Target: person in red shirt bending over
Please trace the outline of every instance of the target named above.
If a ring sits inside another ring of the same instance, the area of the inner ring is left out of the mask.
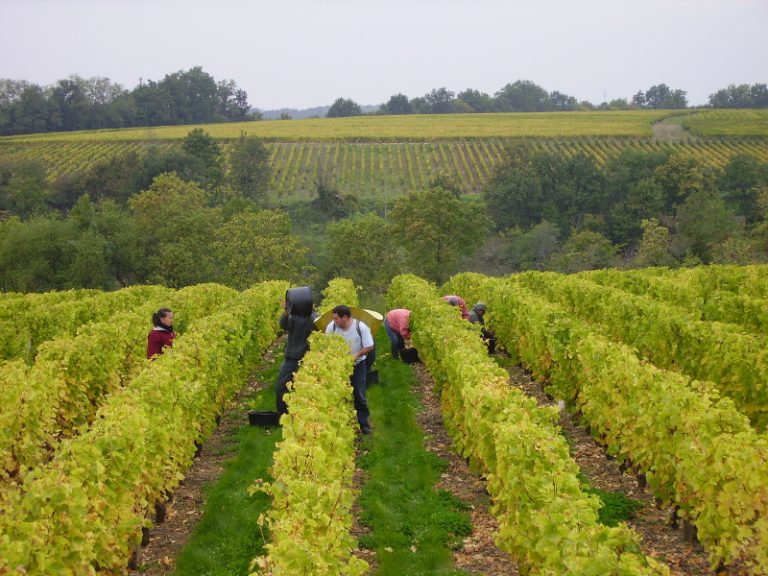
[[[405,346],[405,340],[410,338],[410,334],[409,323],[411,311],[407,309],[392,309],[386,315],[384,321],[385,330],[391,342],[391,353],[393,359],[398,359],[399,353]]]
[[[469,312],[466,304],[463,298],[455,295],[445,295],[447,296],[442,296],[442,300],[446,301],[449,305],[454,306],[458,306],[462,319],[469,320]]]
[[[173,312],[167,308],[162,308],[152,315],[153,328],[149,333],[147,341],[147,358],[149,359],[159,354],[163,354],[163,349],[167,347],[172,347],[172,342],[176,335],[173,329]]]

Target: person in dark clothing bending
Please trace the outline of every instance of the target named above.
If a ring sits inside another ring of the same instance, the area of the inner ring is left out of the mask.
[[[490,355],[495,352],[496,339],[494,331],[486,329],[484,317],[487,308],[485,303],[481,302],[477,302],[469,314],[468,320],[472,323],[481,325],[481,335],[488,349]]]
[[[275,386],[277,412],[282,415],[288,412],[286,403],[284,401],[284,396],[288,391],[288,383],[292,381],[294,374],[299,368],[299,363],[309,348],[308,339],[315,327],[314,320],[316,314],[308,316],[297,315],[288,313],[285,300],[283,306],[283,312],[279,320],[280,327],[287,332],[287,338],[284,350],[284,359],[281,365]]]

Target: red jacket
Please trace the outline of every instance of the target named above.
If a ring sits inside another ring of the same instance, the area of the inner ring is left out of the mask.
[[[169,332],[165,330],[160,330],[154,329],[148,334],[147,353],[147,357],[148,359],[158,354],[162,354],[165,347],[172,347],[172,342],[176,335],[175,332]]]

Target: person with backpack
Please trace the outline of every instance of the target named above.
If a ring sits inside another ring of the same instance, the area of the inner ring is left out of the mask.
[[[367,355],[374,351],[374,341],[370,328],[363,322],[352,317],[352,313],[349,307],[345,305],[339,305],[332,309],[333,320],[329,322],[325,330],[325,334],[339,334],[346,340],[355,362],[353,372],[350,380],[353,390],[353,397],[358,423],[363,434],[372,434],[372,429],[369,423],[369,411],[366,394],[366,376],[367,368],[366,361]]]

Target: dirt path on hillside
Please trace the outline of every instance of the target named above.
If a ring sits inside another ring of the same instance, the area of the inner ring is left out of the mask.
[[[659,142],[692,142],[698,140],[696,136],[686,130],[681,123],[682,116],[675,116],[652,124],[653,136],[653,140]]]

